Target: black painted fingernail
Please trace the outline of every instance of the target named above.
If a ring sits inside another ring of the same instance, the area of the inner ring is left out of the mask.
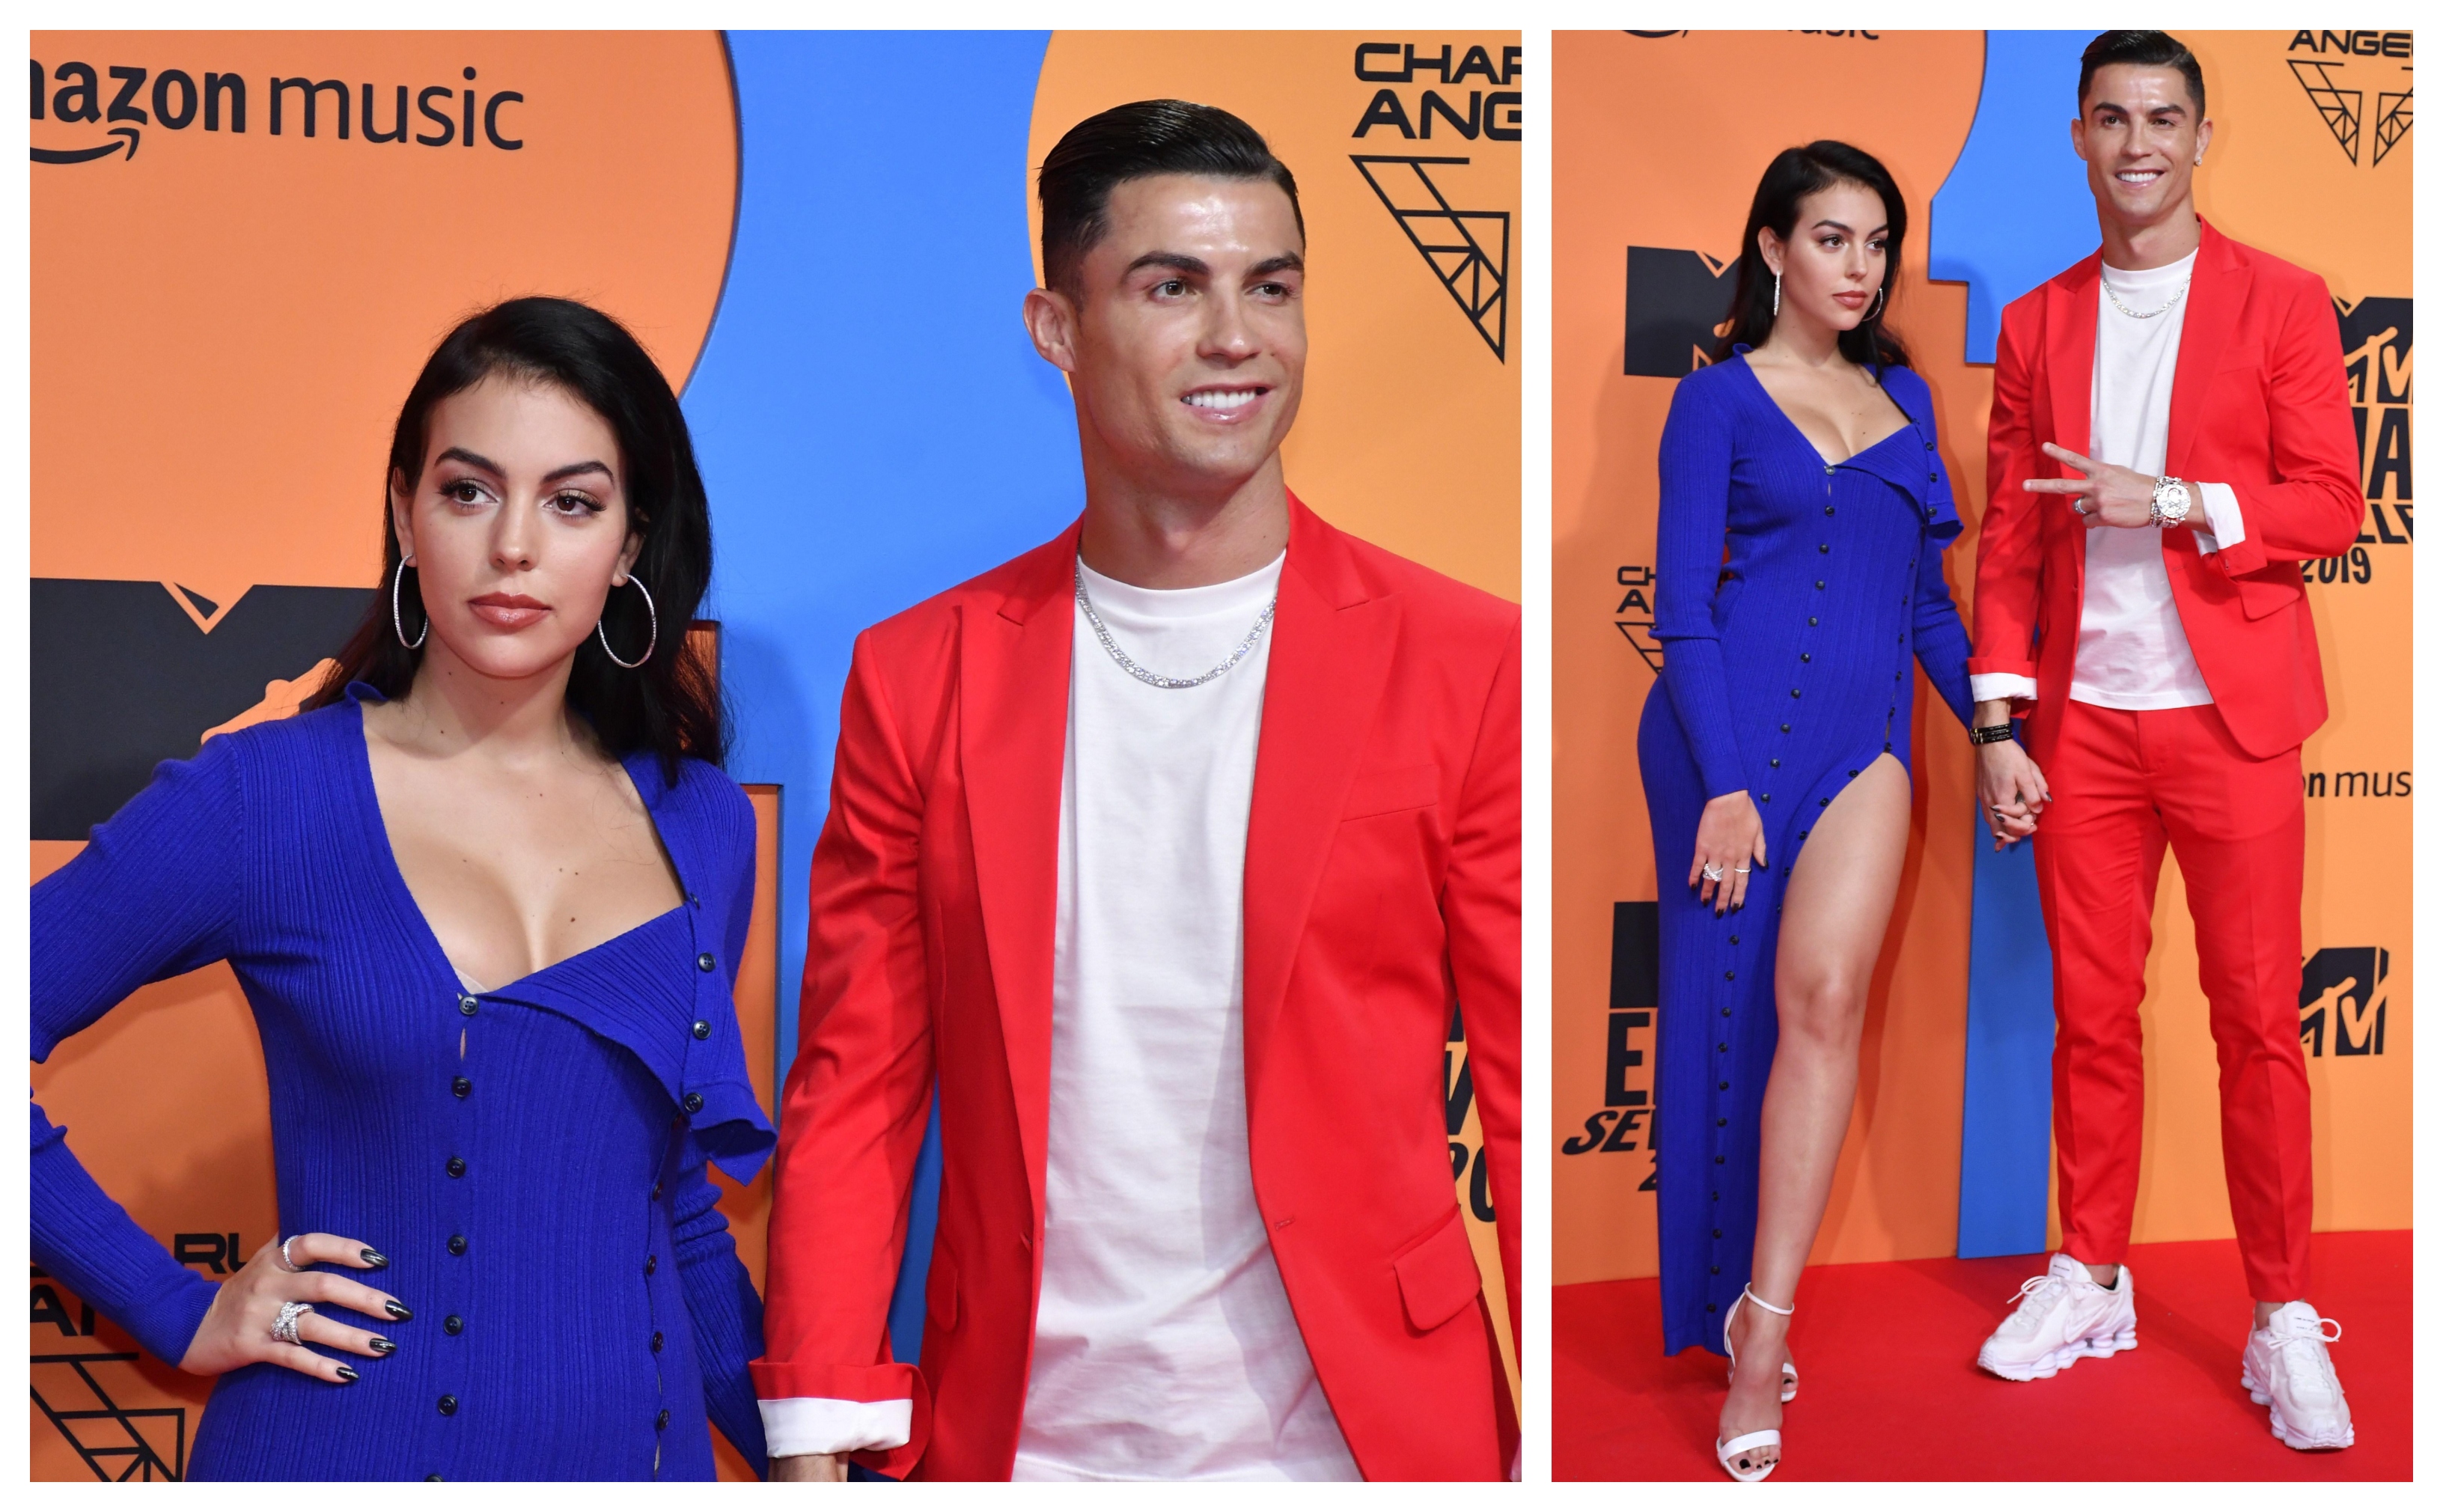
[[[396,1347],[394,1342],[380,1336],[374,1336],[369,1341],[369,1345],[377,1354],[386,1355],[394,1353]]]
[[[341,1364],[337,1367],[336,1372],[340,1379],[344,1383],[355,1383],[358,1378],[358,1373],[349,1365]]]
[[[360,1250],[361,1258],[368,1266],[376,1268],[384,1268],[390,1263],[386,1256],[372,1248],[368,1247]]]
[[[386,1299],[383,1304],[386,1312],[394,1318],[401,1320],[411,1319],[413,1315],[406,1305],[395,1299]]]

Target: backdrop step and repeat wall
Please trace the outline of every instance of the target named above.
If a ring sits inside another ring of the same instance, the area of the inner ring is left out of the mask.
[[[809,857],[824,815],[839,691],[855,631],[1053,536],[1082,506],[1073,415],[1058,374],[1033,355],[1017,314],[1034,272],[1031,167],[1071,123],[1105,106],[1156,95],[1198,99],[1244,115],[1297,174],[1310,237],[1308,394],[1286,460],[1291,486],[1333,523],[1496,594],[1519,596],[1519,392],[1510,281],[1520,261],[1520,50],[1515,31],[1357,33],[32,33],[32,850],[35,878],[61,865],[162,760],[191,755],[211,732],[292,712],[377,586],[383,462],[397,405],[432,343],[473,308],[525,292],[583,298],[627,322],[681,388],[714,507],[719,670],[738,718],[731,771],[755,796],[762,849],[750,966],[738,989],[758,1090],[768,1105],[794,1042]],[[261,1049],[234,977],[218,967],[149,987],[31,1072],[35,1092],[100,1181],[182,1262],[219,1276],[278,1231]],[[32,1468],[36,1479],[177,1479],[210,1383],[175,1373],[40,1271],[31,1277]],[[1444,1077],[1455,1189],[1500,1296],[1464,1046],[1453,1038]],[[893,1334],[911,1352],[930,1237],[929,1189],[921,1180]],[[768,1176],[724,1203],[760,1283]]]
[[[1707,360],[1756,179],[1779,149],[1828,136],[1866,149],[1890,167],[1913,212],[1893,320],[1935,392],[1943,456],[1972,527],[1945,560],[1962,611],[1970,608],[1995,340],[2002,305],[2095,249],[2095,213],[2068,138],[2085,32],[1554,33],[1554,499],[1553,1283],[1656,1274],[1652,1145],[1656,874],[1635,757],[1635,725],[1663,655],[1652,636],[1657,447],[1675,379]],[[2412,371],[2409,32],[2180,33],[2202,60],[2214,135],[2197,181],[2199,212],[2224,232],[2318,272],[2334,293],[2360,437],[2368,513],[2347,555],[2306,564],[2334,715],[2303,752],[2309,829],[2301,1035],[2313,1089],[2317,1228],[2406,1228],[2410,1224]],[[1994,856],[1975,822],[1970,747],[1920,673],[1912,850],[1866,1020],[1861,1082],[1815,1263],[2036,1252],[2057,1238],[2048,1201],[2051,978],[2027,847]],[[2158,899],[2144,1015],[2149,1100],[2135,1241],[2223,1238],[2232,1233],[2220,1162],[2214,1058],[2177,862]]]

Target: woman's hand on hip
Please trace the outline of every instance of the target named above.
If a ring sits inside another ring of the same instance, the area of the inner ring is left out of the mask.
[[[287,1255],[301,1269],[286,1268],[279,1242],[266,1243],[218,1292],[179,1365],[181,1371],[213,1376],[252,1363],[268,1362],[337,1384],[357,1380],[355,1368],[303,1346],[311,1343],[377,1359],[395,1348],[386,1337],[326,1318],[321,1309],[342,1308],[372,1318],[409,1318],[413,1314],[394,1297],[348,1278],[303,1267],[321,1263],[366,1270],[386,1267],[388,1260],[358,1241],[322,1233],[305,1233],[288,1240]],[[275,1338],[272,1331],[285,1303],[303,1303],[315,1309],[296,1318],[297,1344]]]
[[[1700,817],[1688,885],[1697,889],[1700,902],[1719,914],[1744,906],[1752,868],[1764,866],[1767,858],[1763,828],[1758,811],[1744,788],[1714,798],[1706,805]]]

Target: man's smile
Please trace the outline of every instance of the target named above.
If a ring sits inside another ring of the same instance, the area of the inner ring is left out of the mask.
[[[1266,385],[1244,385],[1233,387],[1210,387],[1194,390],[1181,396],[1181,402],[1218,421],[1237,421],[1251,415],[1270,390]]]

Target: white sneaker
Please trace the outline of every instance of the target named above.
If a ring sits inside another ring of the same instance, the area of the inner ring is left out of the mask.
[[[2134,1288],[2129,1266],[2121,1266],[2116,1285],[2108,1288],[2094,1282],[2086,1266],[2065,1253],[2054,1254],[2047,1273],[2022,1283],[2016,1309],[1984,1343],[1976,1359],[1979,1367],[2004,1378],[2021,1381],[2048,1378],[2085,1357],[2105,1357],[2136,1347]]]
[[[2291,1301],[2276,1311],[2264,1327],[2251,1331],[2243,1355],[2242,1382],[2255,1403],[2270,1408],[2270,1431],[2289,1447],[2301,1450],[2350,1447],[2354,1441],[2354,1430],[2346,1402],[2325,1345],[2341,1337],[2341,1325],[2320,1317],[2304,1301]],[[2334,1332],[2323,1333],[2328,1322]]]

